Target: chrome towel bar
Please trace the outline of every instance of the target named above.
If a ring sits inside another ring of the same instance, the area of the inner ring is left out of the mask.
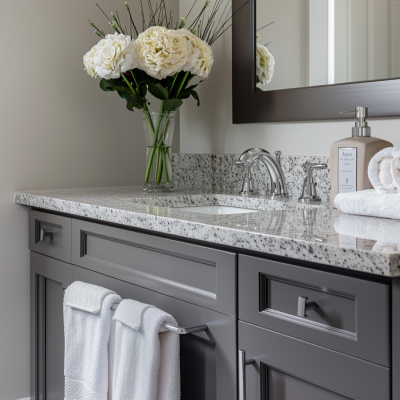
[[[183,327],[167,323],[163,323],[162,327],[166,330],[180,335],[185,335],[200,332],[207,331],[209,327],[205,324]],[[115,310],[118,306],[118,304],[112,304],[111,309]],[[63,288],[64,293],[66,289],[67,288]]]
[[[186,327],[182,327],[166,323],[164,323],[163,326],[168,331],[176,333],[180,335],[184,335],[199,332],[206,331],[208,330],[208,326],[204,324],[205,325],[199,325]]]

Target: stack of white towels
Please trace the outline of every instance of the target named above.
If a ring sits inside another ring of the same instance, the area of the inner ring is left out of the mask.
[[[400,148],[386,148],[375,155],[370,162],[368,169],[369,178],[374,189],[356,192],[338,194],[335,199],[335,204],[338,209],[344,213],[395,219],[400,219]]]
[[[170,315],[152,306],[132,300],[124,300],[116,293],[108,289],[82,282],[75,282],[67,288],[64,298],[64,310],[65,360],[64,368],[65,382],[65,400],[180,400],[180,374],[179,335],[165,330],[164,323],[176,324],[175,319]]]

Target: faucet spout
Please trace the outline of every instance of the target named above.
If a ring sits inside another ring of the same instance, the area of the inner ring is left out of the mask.
[[[270,193],[272,198],[283,196],[287,196],[287,190],[285,178],[280,163],[280,158],[281,152],[276,152],[277,159],[274,158],[268,151],[257,148],[253,148],[244,152],[235,163],[238,166],[246,167],[248,170],[259,162],[261,161],[267,168],[271,182],[271,189]],[[241,193],[244,194],[251,194],[246,189],[246,185],[243,185]]]

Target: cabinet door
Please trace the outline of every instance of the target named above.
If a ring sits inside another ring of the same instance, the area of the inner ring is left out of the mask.
[[[181,335],[181,370],[182,400],[237,400],[236,362],[237,358],[236,335],[236,320],[231,317],[146,289],[79,267],[73,266],[73,281],[82,281],[105,287],[114,291],[124,298],[134,299],[144,303],[151,304],[173,315],[180,326],[190,326],[202,324],[208,324],[208,331],[187,335]]]
[[[63,288],[67,287],[72,281],[72,266],[51,258],[32,252],[31,257],[31,399],[40,400],[62,400],[64,396],[64,343],[63,320]]]
[[[299,340],[240,321],[239,326],[239,400],[246,400],[378,400],[390,400],[390,370],[386,368]]]

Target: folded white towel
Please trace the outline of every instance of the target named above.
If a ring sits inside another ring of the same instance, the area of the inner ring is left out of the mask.
[[[371,160],[368,167],[368,175],[372,185],[378,192],[383,194],[400,193],[400,148],[393,147],[380,150]]]
[[[110,335],[112,316],[113,312],[112,307],[122,301],[121,297],[111,290],[82,282],[75,282],[67,288],[64,298],[64,304],[63,308],[64,314],[65,356],[64,364],[65,386],[65,400],[107,400],[108,384],[108,343]]]
[[[363,216],[342,214],[337,219],[334,226],[337,233],[345,235],[379,242],[384,245],[379,246],[381,252],[382,250],[388,244],[394,244],[394,246],[388,246],[393,249],[400,245],[400,221],[396,220],[380,218],[374,218]]]
[[[341,211],[348,214],[353,214],[377,217],[393,219],[400,219],[400,196],[394,193],[388,194],[381,194],[373,189],[371,190],[361,191],[349,193],[344,193],[338,194],[335,198],[335,206]]]
[[[119,306],[113,318],[115,322],[115,347],[113,351],[113,370],[112,399],[117,400],[180,400],[180,368],[179,345],[179,335],[166,331],[163,327],[164,322],[176,324],[175,319],[170,315],[154,307],[132,300],[124,300]]]

